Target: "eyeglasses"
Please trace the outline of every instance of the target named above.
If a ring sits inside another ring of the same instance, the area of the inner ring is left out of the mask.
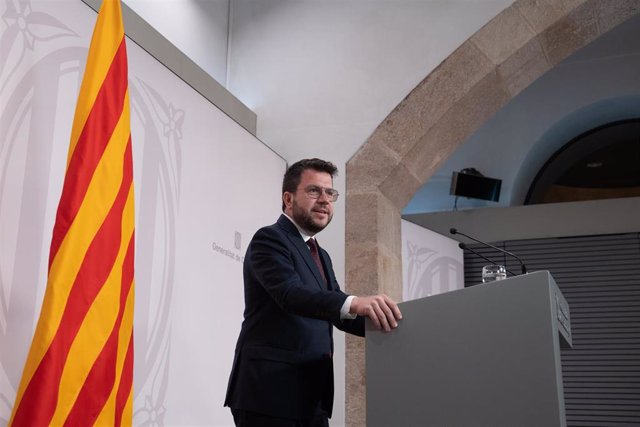
[[[323,191],[326,195],[329,201],[334,202],[338,199],[339,193],[338,191],[332,188],[325,188],[317,186],[308,186],[303,190],[307,196],[313,199],[319,199],[323,193]]]

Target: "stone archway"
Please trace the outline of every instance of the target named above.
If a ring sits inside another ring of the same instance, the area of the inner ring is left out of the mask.
[[[356,294],[386,293],[400,301],[402,296],[401,249],[400,227],[401,211],[417,191],[460,144],[520,92],[563,59],[636,14],[640,13],[640,0],[517,0],[466,41],[421,82],[388,116],[346,165],[346,281],[349,292]],[[365,411],[364,342],[347,336],[346,351],[347,376],[346,381],[346,416],[348,426],[366,426]]]

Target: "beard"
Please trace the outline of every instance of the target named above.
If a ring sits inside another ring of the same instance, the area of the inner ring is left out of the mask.
[[[326,223],[321,223],[317,221],[312,217],[311,213],[306,211],[298,205],[294,198],[292,209],[292,218],[300,227],[309,232],[315,234],[321,231],[331,222],[332,218],[332,214],[329,214],[328,219]]]

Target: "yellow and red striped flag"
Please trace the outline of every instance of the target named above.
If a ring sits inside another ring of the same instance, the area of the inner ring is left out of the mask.
[[[74,118],[64,183],[53,232],[49,261],[48,281],[39,319],[23,372],[10,423],[14,426],[70,425],[75,426],[106,425],[130,425],[132,421],[133,363],[134,253],[134,210],[133,175],[126,49],[120,0],[104,0],[97,18]]]

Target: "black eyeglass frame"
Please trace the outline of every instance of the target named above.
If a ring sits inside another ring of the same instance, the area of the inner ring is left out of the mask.
[[[316,199],[320,198],[323,193],[326,195],[329,201],[334,202],[338,199],[339,195],[338,191],[332,188],[328,188],[312,185],[310,185],[302,190],[308,197],[312,199]]]

